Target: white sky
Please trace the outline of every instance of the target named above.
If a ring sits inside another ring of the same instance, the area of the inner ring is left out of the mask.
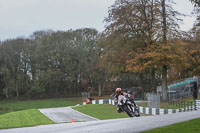
[[[104,31],[104,25],[103,21],[106,16],[107,18],[108,12],[108,8],[113,4],[115,0],[0,0],[0,40],[10,39],[23,36],[27,37],[35,31],[44,30],[50,29],[55,31],[59,30],[66,31],[64,30],[83,28],[94,28],[100,31]],[[193,7],[189,1],[190,0],[173,0],[178,4],[173,7],[180,12],[185,14],[190,15],[193,9]],[[180,25],[182,30],[189,30],[192,26],[194,22],[194,17],[184,17],[184,25]]]

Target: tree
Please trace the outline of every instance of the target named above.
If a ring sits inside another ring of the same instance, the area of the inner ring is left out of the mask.
[[[163,42],[166,46],[167,40],[167,23],[166,16],[167,18],[166,13],[166,9],[165,0],[161,0],[162,12],[162,17],[163,21],[162,22],[163,26],[162,24],[163,38]],[[162,68],[162,92],[163,100],[166,101],[167,99],[167,69],[168,69],[166,65],[163,65]],[[166,57],[164,60],[167,61]]]
[[[166,86],[167,68],[173,63],[170,58],[178,56],[174,55],[170,55],[170,51],[176,43],[175,39],[179,37],[179,33],[177,21],[180,20],[177,18],[178,12],[174,11],[170,5],[165,5],[165,1],[151,0],[152,1],[142,0],[118,0],[114,4],[109,11],[109,16],[104,20],[107,22],[106,29],[104,32],[106,40],[105,42],[106,46],[105,47],[107,51],[105,54],[104,58],[106,62],[109,62],[110,71],[125,72],[139,73],[142,75],[147,74],[151,74],[152,83],[154,90],[156,85],[155,82],[155,76],[163,70],[162,76],[163,78],[163,86]],[[166,99],[166,94],[163,99]]]

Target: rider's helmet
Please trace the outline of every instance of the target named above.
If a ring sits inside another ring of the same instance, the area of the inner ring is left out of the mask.
[[[122,91],[122,89],[120,88],[116,88],[116,94],[120,94]]]

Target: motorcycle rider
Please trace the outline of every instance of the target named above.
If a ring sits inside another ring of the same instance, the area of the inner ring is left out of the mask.
[[[115,105],[117,105],[117,106],[117,110],[120,114],[122,111],[118,104],[117,104],[118,102],[118,96],[121,95],[127,96],[129,99],[134,105],[135,107],[136,105],[133,99],[131,98],[129,90],[128,93],[122,92],[122,89],[120,88],[116,88],[116,93],[114,101],[115,101]]]
[[[123,90],[120,88],[116,88],[115,93],[116,91],[115,99],[114,97],[115,105],[117,105],[117,110],[120,114],[122,111],[120,108],[118,104],[118,96],[121,95],[125,95],[126,97],[127,93],[121,91]]]

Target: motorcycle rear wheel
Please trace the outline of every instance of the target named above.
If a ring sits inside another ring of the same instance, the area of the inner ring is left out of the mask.
[[[126,106],[123,107],[123,108],[126,113],[129,117],[134,117],[134,113]]]

